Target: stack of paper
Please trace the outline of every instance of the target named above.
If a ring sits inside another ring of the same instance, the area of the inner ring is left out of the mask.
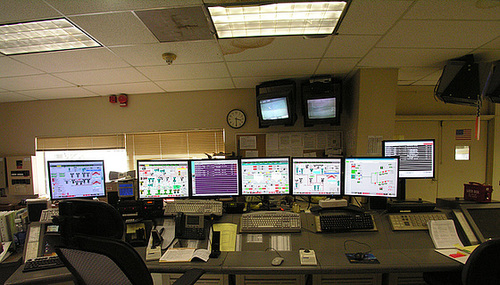
[[[429,233],[434,244],[437,252],[464,264],[465,264],[470,254],[474,247],[464,247],[458,236],[453,220],[430,220],[428,224]]]

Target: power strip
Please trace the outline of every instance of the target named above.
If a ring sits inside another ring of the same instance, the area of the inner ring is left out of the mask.
[[[319,206],[323,208],[330,208],[341,207],[345,207],[348,205],[347,200],[343,199],[325,199],[319,201]]]

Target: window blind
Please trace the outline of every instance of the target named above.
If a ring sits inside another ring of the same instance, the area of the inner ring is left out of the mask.
[[[125,149],[125,134],[114,134],[112,135],[98,135],[86,136],[64,137],[39,137],[35,139],[35,145],[36,151],[65,150],[80,150],[103,149]]]

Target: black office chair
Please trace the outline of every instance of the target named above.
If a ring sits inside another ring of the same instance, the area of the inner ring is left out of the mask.
[[[500,284],[500,238],[498,239],[494,239],[484,242],[480,245],[472,252],[462,270],[462,283],[465,285],[496,285]]]
[[[129,284],[133,285],[140,284],[148,285],[153,283],[151,275],[143,259],[131,245],[123,241],[124,231],[124,223],[118,211],[107,203],[91,200],[76,199],[59,202],[59,217],[53,221],[59,225],[60,239],[54,245],[57,254],[73,275],[79,285],[104,284]],[[200,269],[191,269],[173,284],[193,284],[203,275],[204,271]]]

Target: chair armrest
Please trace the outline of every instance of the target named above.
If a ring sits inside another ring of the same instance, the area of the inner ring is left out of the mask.
[[[195,284],[198,279],[205,273],[205,270],[197,268],[195,268],[187,271],[178,279],[171,285],[188,285]]]

